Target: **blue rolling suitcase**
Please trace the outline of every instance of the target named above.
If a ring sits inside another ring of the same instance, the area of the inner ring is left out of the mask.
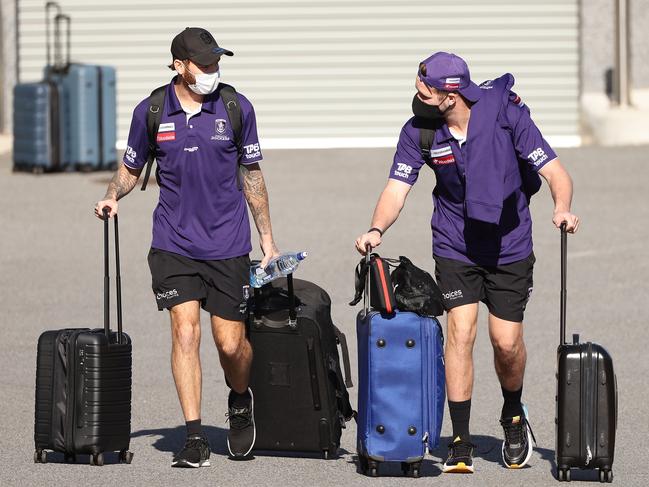
[[[433,449],[438,445],[445,402],[445,372],[443,358],[443,339],[441,327],[436,318],[423,316],[410,312],[395,311],[389,314],[370,309],[367,299],[370,272],[366,279],[364,308],[357,317],[358,360],[359,366],[359,390],[357,444],[360,468],[363,473],[374,477],[379,475],[379,465],[383,462],[400,462],[403,473],[416,478],[420,475],[421,465],[427,449]]]
[[[45,78],[51,80],[58,85],[62,95],[62,103],[65,129],[63,159],[72,166],[82,170],[113,169],[117,164],[116,137],[116,76],[115,67],[88,65],[70,62],[70,17],[59,13],[55,18],[55,37],[60,38],[60,22],[66,22],[67,50],[65,63],[45,68]]]
[[[58,170],[63,167],[61,140],[60,132],[61,128],[60,95],[59,87],[55,83],[47,82],[18,84],[14,88],[13,111],[13,156],[14,170],[32,171],[37,173],[41,172]]]

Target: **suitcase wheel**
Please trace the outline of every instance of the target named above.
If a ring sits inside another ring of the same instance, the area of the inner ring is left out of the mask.
[[[34,463],[47,463],[47,454],[45,450],[37,449],[34,453]]]
[[[119,454],[119,459],[120,463],[122,463],[131,464],[134,454],[131,452],[127,450],[121,450]]]
[[[567,481],[565,482],[570,482],[571,480],[570,468],[565,468],[567,469],[558,469],[557,474],[557,480],[560,482]]]
[[[415,478],[419,478],[421,474],[421,462],[408,463],[406,462],[401,462],[401,469],[404,475],[410,477]]]
[[[367,461],[368,464],[367,475],[371,477],[378,477],[379,475],[379,463],[373,460],[369,459]]]
[[[602,483],[612,483],[613,479],[613,474],[612,470],[606,470],[600,469],[599,472],[599,481]]]
[[[103,466],[104,464],[104,457],[102,453],[98,453],[100,454],[91,454],[90,457],[89,461],[90,465],[97,466]]]
[[[329,450],[325,449],[324,451],[323,449],[323,457],[326,461],[327,460],[330,458]]]
[[[372,460],[361,454],[359,454],[359,464],[361,472],[365,475],[372,477],[378,477],[378,462]]]

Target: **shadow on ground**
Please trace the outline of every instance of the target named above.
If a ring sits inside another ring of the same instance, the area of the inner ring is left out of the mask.
[[[151,437],[154,441],[151,443],[153,447],[162,452],[167,452],[176,453],[183,447],[186,437],[186,428],[184,425],[173,428],[165,428],[141,430],[132,433],[131,438],[146,437]],[[203,430],[209,441],[212,452],[217,454],[228,455],[226,442],[228,430],[227,429],[211,426],[203,426]]]

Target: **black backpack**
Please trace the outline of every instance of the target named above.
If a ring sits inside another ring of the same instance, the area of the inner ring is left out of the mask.
[[[144,180],[142,184],[141,191],[145,190],[149,179],[153,163],[156,158],[157,146],[157,135],[162,116],[162,111],[164,107],[166,89],[169,85],[164,85],[153,90],[149,97],[149,108],[146,119],[148,140],[149,140],[149,152],[147,160]],[[218,87],[218,94],[225,106],[228,118],[233,130],[234,140],[238,150],[237,180],[239,191],[242,187],[239,172],[239,168],[243,151],[242,142],[242,124],[243,126],[242,114],[236,91],[232,86],[222,83]]]

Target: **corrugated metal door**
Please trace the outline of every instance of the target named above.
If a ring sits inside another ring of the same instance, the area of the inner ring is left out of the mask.
[[[578,23],[578,0],[521,1],[517,0],[457,0],[451,6],[425,0],[313,0],[236,1],[195,0],[186,3],[175,0],[65,0],[60,2],[65,12],[72,16],[72,56],[74,61],[115,65],[118,70],[118,139],[125,141],[133,107],[157,86],[171,78],[169,45],[174,35],[187,26],[202,26],[213,32],[219,44],[236,52],[234,58],[224,58],[221,65],[223,79],[251,98],[257,112],[260,135],[264,147],[293,146],[311,147],[393,145],[403,122],[409,117],[417,63],[434,51],[447,50],[463,56],[469,64],[474,81],[479,82],[511,71],[517,79],[516,89],[532,109],[533,116],[548,138],[556,145],[579,144],[578,107],[579,84]],[[39,80],[45,60],[44,0],[18,0],[20,81]]]

